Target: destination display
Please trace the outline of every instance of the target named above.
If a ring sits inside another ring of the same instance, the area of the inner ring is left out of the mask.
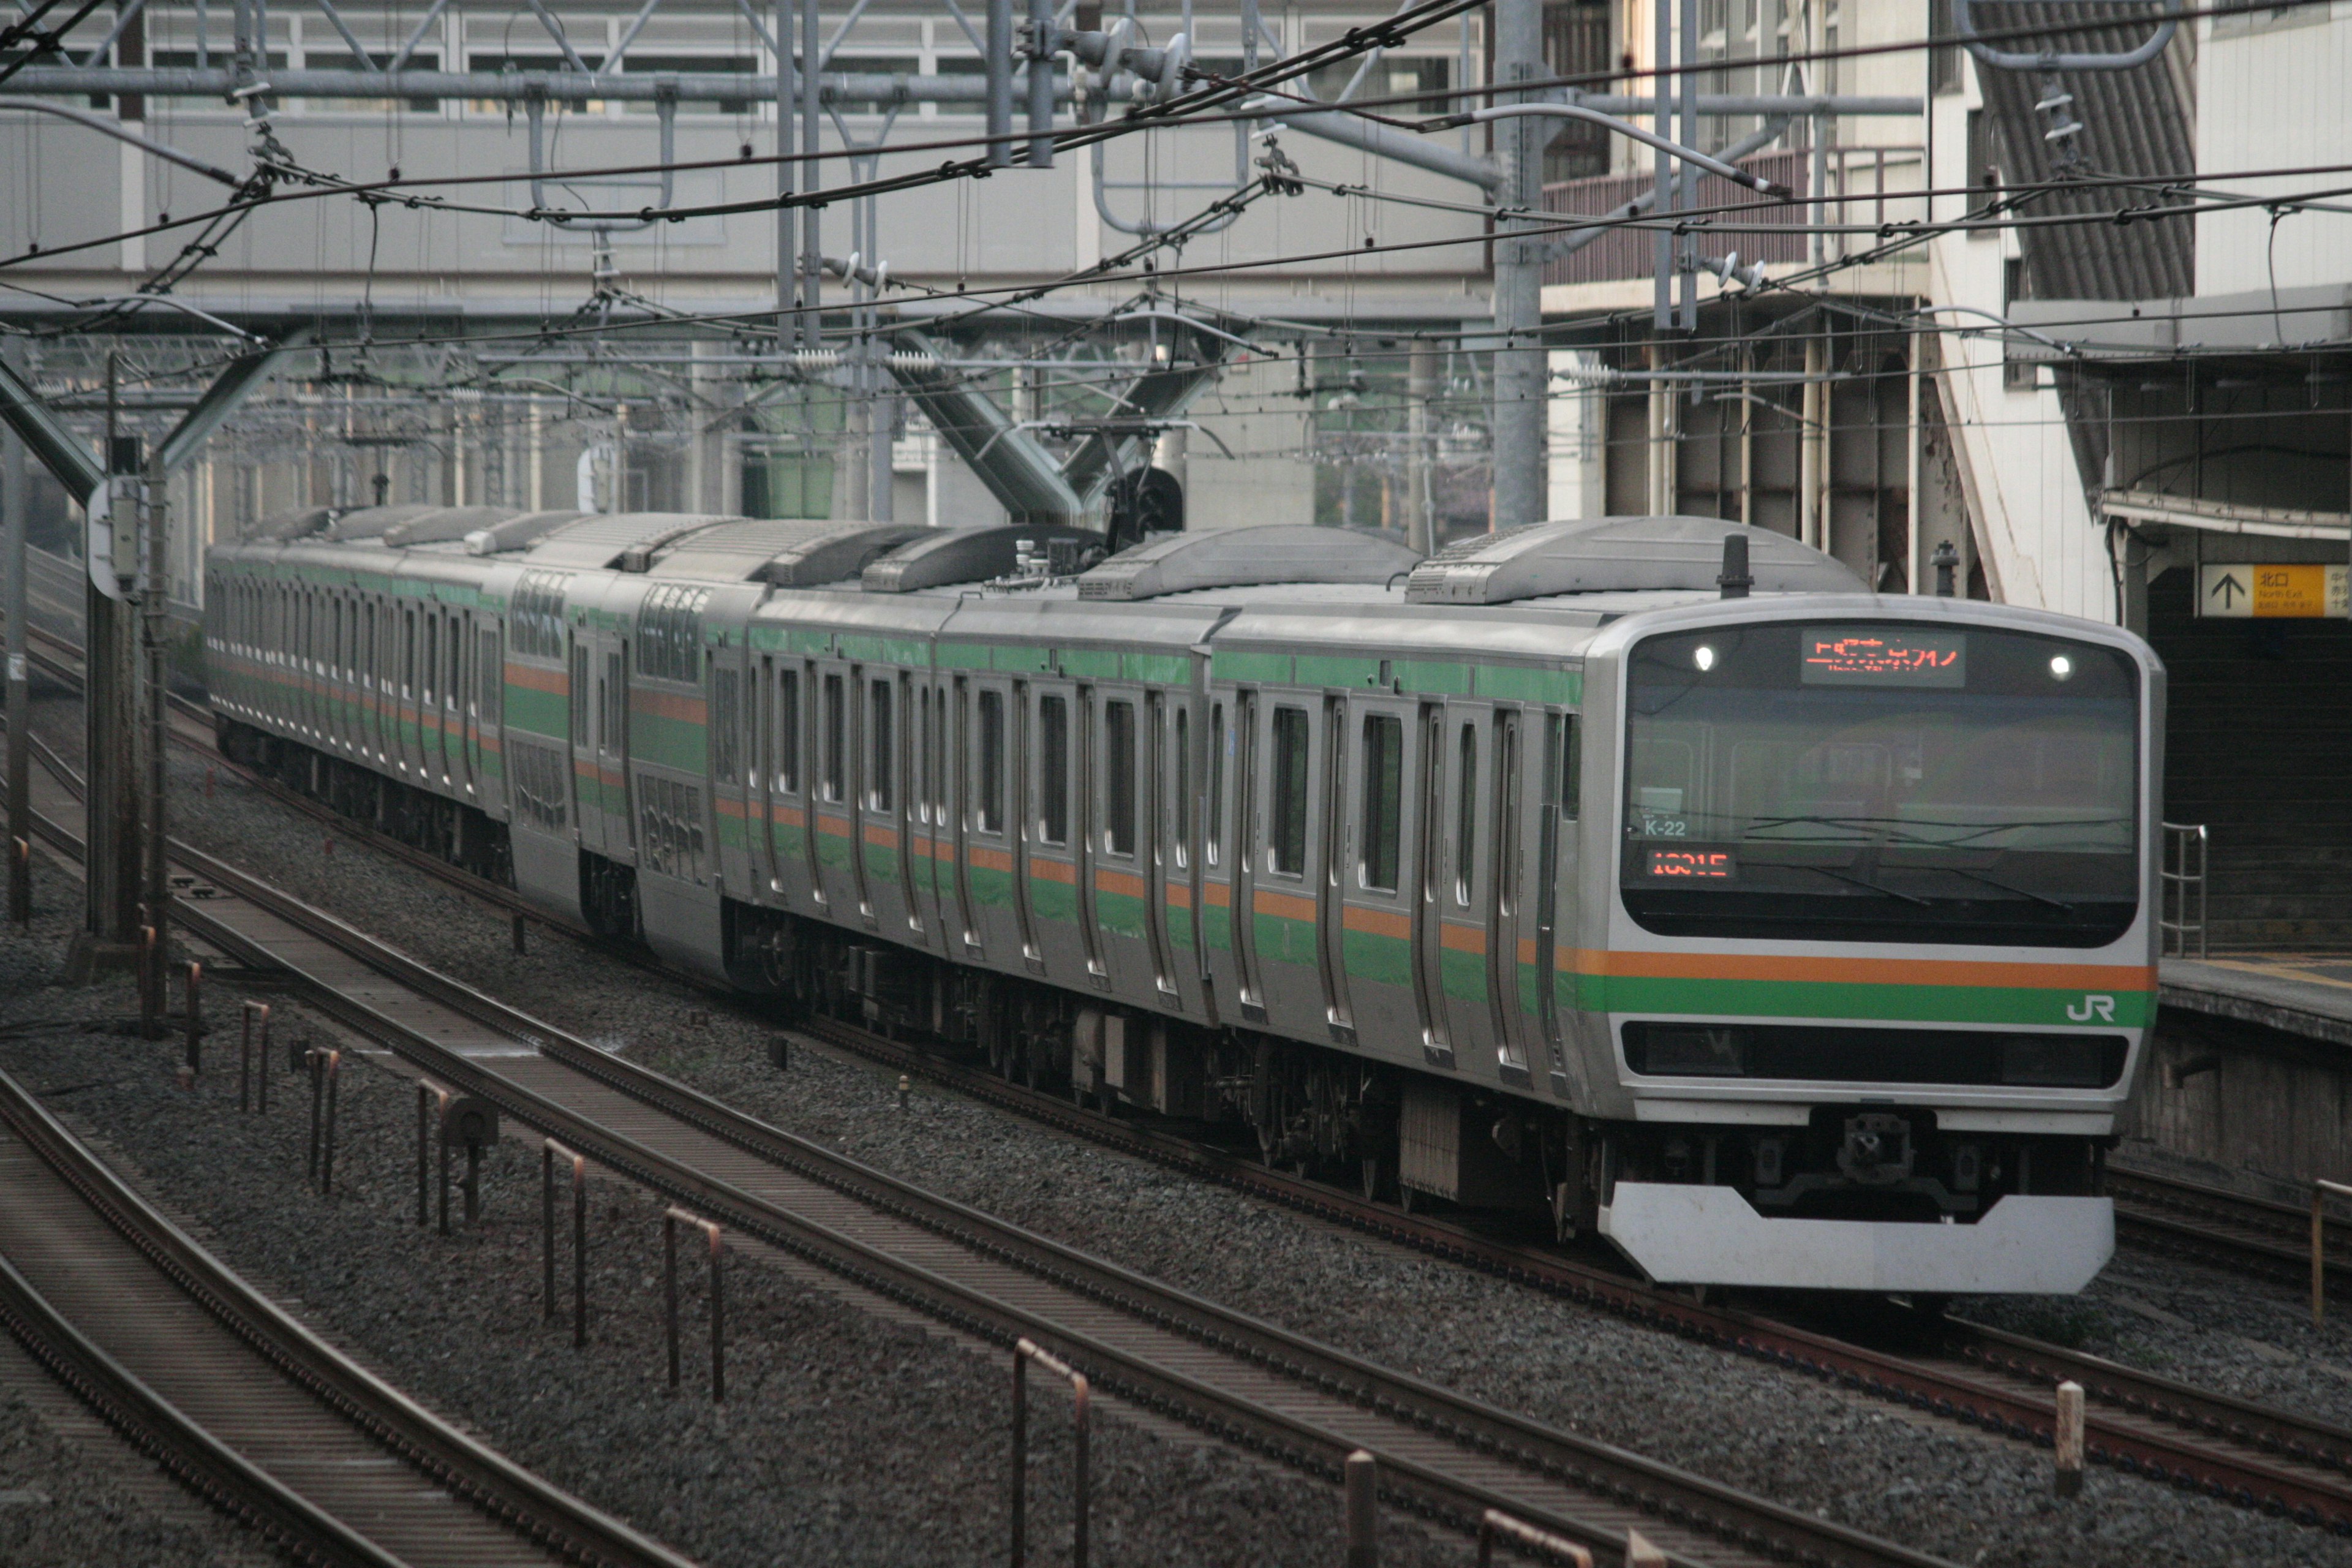
[[[1720,850],[1652,848],[1647,851],[1647,874],[1654,878],[1710,879],[1720,880],[1733,879],[1736,873],[1736,860],[1731,851]]]
[[[1966,685],[1966,634],[1895,627],[1848,627],[1806,629],[1800,645],[1801,680],[1806,685],[1887,688],[1892,687],[1960,689]]]

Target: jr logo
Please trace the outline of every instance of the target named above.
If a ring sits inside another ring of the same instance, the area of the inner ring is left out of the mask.
[[[2065,1011],[2071,1021],[2087,1023],[2095,1019],[2111,1024],[2115,1021],[2115,999],[2111,994],[2089,994],[2084,996],[2079,1007],[2069,1005]]]

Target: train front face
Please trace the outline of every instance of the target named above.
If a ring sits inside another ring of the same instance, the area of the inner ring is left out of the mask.
[[[1579,1011],[1595,1107],[1615,1122],[1602,1152],[1600,1228],[1660,1281],[1942,1294],[2079,1291],[2113,1252],[2113,1205],[2097,1193],[2099,1163],[2131,1087],[2156,1005],[2163,669],[2145,642],[2096,624],[1963,601],[1822,596],[1730,602],[1629,617],[1605,631],[1587,661],[1589,746],[1614,733],[1614,814],[1588,813]]]

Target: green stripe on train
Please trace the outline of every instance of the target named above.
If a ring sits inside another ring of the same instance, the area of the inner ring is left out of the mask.
[[[2154,1016],[2154,993],[2140,991],[2101,993],[2039,988],[1634,977],[1583,974],[1576,977],[1575,1005],[1592,1011],[1700,1016],[1771,1016],[2074,1026],[2095,1024],[2124,1027],[2145,1027]]]

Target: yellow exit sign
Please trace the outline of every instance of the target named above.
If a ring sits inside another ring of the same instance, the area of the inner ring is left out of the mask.
[[[2352,569],[2344,564],[2300,563],[2202,564],[2200,568],[2198,612],[2200,616],[2242,618],[2345,618],[2352,609]]]

